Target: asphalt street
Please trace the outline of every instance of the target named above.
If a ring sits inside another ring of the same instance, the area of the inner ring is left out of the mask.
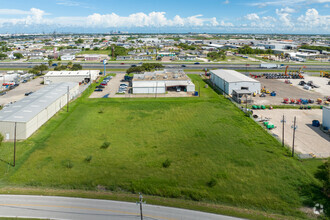
[[[15,195],[0,195],[0,217],[41,218],[59,219],[100,220],[108,219],[115,220],[136,220],[140,219],[140,212],[139,205],[135,203],[123,202],[107,200],[88,199],[63,197],[47,196]],[[240,218],[237,218],[196,211],[160,206],[144,204],[143,207],[143,214],[144,220],[236,220]]]
[[[211,69],[214,68],[237,69],[245,69],[249,70],[263,69],[266,71],[268,70],[264,68],[260,68],[260,64],[251,64],[247,67],[246,64],[204,64],[202,63],[198,65],[194,64],[183,64],[186,66],[185,69],[199,69],[201,70],[207,68]],[[24,63],[20,62],[0,62],[0,68],[27,68],[42,64],[42,62],[35,62],[31,63],[25,62]],[[126,69],[130,67],[134,64],[135,65],[139,65],[136,63],[128,63],[120,64],[122,63],[107,63],[107,69],[111,68],[116,69]],[[330,65],[311,65],[305,64],[306,68],[303,70],[323,70],[325,71],[330,70]],[[84,69],[103,69],[103,63],[80,63]],[[167,68],[182,68],[182,64],[174,63],[161,63]],[[290,64],[290,70],[297,70],[303,65]],[[278,69],[279,70],[284,70],[285,66]],[[62,64],[66,64],[63,61]]]

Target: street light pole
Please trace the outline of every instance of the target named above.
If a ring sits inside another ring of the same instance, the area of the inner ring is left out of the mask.
[[[293,137],[292,152],[292,157],[294,157],[294,148],[295,136],[295,132],[297,128],[296,123],[296,115],[294,118],[294,125],[292,126],[293,130]]]
[[[140,205],[140,219],[143,220],[143,210],[142,209],[143,197],[141,193],[139,193],[139,202],[136,203]]]
[[[283,115],[283,119],[281,120],[282,124],[282,145],[284,148],[284,125],[286,122],[284,114]]]

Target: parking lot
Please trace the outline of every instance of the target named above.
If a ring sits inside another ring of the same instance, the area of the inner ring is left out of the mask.
[[[285,145],[292,147],[293,135],[293,130],[291,127],[293,124],[294,116],[296,116],[297,128],[295,138],[295,151],[304,154],[308,154],[312,153],[317,157],[330,157],[330,135],[325,133],[321,131],[319,127],[312,127],[312,120],[318,120],[322,123],[322,110],[320,109],[307,110],[287,109],[276,109],[272,110],[262,110],[254,111],[254,113],[260,117],[265,118],[265,117],[270,118],[270,123],[273,123],[276,127],[270,131],[281,140],[282,136],[282,125],[281,121],[284,114],[285,116]]]
[[[4,105],[13,102],[15,102],[25,97],[25,93],[32,92],[34,92],[45,86],[44,85],[40,83],[43,82],[43,77],[39,77],[35,79],[27,82],[25,83],[21,83],[15,88],[11,90],[7,91],[6,95],[0,96],[0,105]]]
[[[261,82],[261,87],[265,86],[268,91],[273,92],[271,91],[276,91],[276,96],[271,96],[268,94],[264,97],[259,97],[259,95],[256,96],[258,97],[253,97],[254,104],[261,105],[278,105],[283,104],[283,100],[284,98],[301,99],[299,98],[307,99],[311,99],[315,100],[319,98],[323,98],[325,95],[319,92],[319,90],[311,91],[304,90],[301,86],[295,86],[292,84],[286,84],[284,79],[274,79],[258,78],[257,80]],[[298,79],[290,79],[291,82],[294,82],[294,84],[297,84],[302,80]],[[330,87],[330,85],[324,85]],[[328,95],[330,96],[330,92]],[[319,77],[314,77],[317,78]]]

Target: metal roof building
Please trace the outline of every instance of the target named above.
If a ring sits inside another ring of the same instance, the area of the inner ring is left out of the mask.
[[[211,75],[211,80],[214,84],[228,95],[232,95],[234,89],[235,90],[247,90],[252,93],[255,92],[260,94],[261,86],[260,82],[245,75],[233,70],[218,69],[216,70],[212,70],[210,71]]]
[[[5,140],[14,140],[15,126],[16,124],[16,140],[23,140],[28,138],[63,107],[67,104],[68,99],[71,100],[78,96],[79,92],[79,83],[69,82],[67,83],[58,83],[49,85],[28,96],[21,100],[14,103],[0,111],[0,133],[4,136]]]
[[[135,94],[140,94],[161,93],[165,93],[168,91],[176,91],[195,92],[195,86],[192,82],[190,78],[185,74],[183,70],[179,69],[180,70],[168,70],[166,69],[162,71],[148,72],[141,74],[135,74],[132,82],[133,92]]]
[[[49,71],[46,75],[45,73],[44,80],[45,84],[57,83],[62,82],[78,82],[76,83],[85,82],[89,82],[94,80],[98,77],[99,73],[99,71],[97,70],[80,70],[78,71]]]

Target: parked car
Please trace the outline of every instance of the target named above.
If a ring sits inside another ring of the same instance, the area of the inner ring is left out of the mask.
[[[96,92],[102,92],[104,90],[100,88],[93,90]]]
[[[106,87],[102,85],[98,85],[98,86],[95,87],[98,88],[102,88],[102,89]]]
[[[106,86],[107,84],[107,82],[101,82],[101,84],[99,85]]]
[[[1,92],[0,95],[1,96],[5,95],[7,92]]]
[[[26,93],[25,92],[25,96],[28,96],[34,92],[31,91]]]

